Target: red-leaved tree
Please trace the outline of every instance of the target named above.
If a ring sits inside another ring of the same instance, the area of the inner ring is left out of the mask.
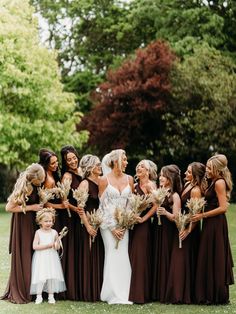
[[[91,97],[94,104],[92,111],[83,117],[81,122],[78,126],[78,130],[86,129],[90,132],[89,145],[95,146],[99,153],[103,154],[115,148],[124,148],[131,156],[150,156],[158,152],[160,138],[163,131],[163,123],[161,118],[166,108],[170,98],[170,86],[169,76],[175,56],[171,51],[167,43],[161,41],[157,41],[150,44],[144,49],[137,50],[134,58],[126,61],[117,69],[107,73],[107,81],[99,85],[96,90],[92,93]]]

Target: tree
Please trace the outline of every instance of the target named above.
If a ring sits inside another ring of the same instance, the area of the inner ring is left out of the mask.
[[[190,56],[186,57],[184,61],[175,63],[171,72],[172,98],[168,105],[167,111],[163,117],[165,124],[165,133],[163,137],[163,145],[167,150],[163,152],[166,156],[171,155],[173,160],[187,160],[185,161],[199,160],[206,161],[210,155],[216,152],[222,152],[229,156],[236,155],[236,118],[234,113],[236,108],[236,67],[232,60],[213,48],[211,48],[207,45],[202,45],[195,48],[194,53]]]
[[[14,1],[4,0],[0,0],[1,9],[0,24],[0,106],[1,110],[0,115],[0,130],[1,134],[0,141],[0,163],[12,167],[16,167],[20,168],[31,162],[37,161],[37,154],[40,147],[49,147],[53,150],[57,150],[63,145],[69,143],[79,147],[86,141],[86,133],[76,133],[75,125],[80,119],[80,113],[74,114],[75,106],[73,94],[64,92],[60,79],[55,52],[50,51],[39,45],[37,21],[33,16],[33,11],[26,0]]]
[[[106,82],[100,84],[92,96],[93,101],[96,105],[91,112],[83,117],[81,123],[78,127],[79,131],[86,128],[90,133],[89,144],[95,146],[101,154],[108,151],[112,148],[120,147],[125,148],[130,155],[136,156],[140,154],[144,156],[156,154],[157,150],[155,143],[155,139],[160,137],[162,133],[162,127],[161,116],[165,110],[167,100],[170,96],[170,88],[169,75],[171,67],[175,57],[166,43],[159,41],[149,45],[144,49],[137,50],[135,57],[123,63],[121,67],[108,73]]]

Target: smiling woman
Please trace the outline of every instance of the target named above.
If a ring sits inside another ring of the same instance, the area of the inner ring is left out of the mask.
[[[101,226],[101,234],[103,239],[105,250],[105,256],[103,282],[101,293],[101,300],[111,304],[133,304],[129,300],[129,294],[131,275],[131,267],[128,252],[128,230],[122,229],[116,226],[116,222],[114,216],[114,212],[118,207],[125,211],[129,210],[128,206],[128,200],[131,194],[134,189],[133,184],[133,178],[125,174],[124,172],[128,163],[125,151],[121,149],[111,151],[106,160],[107,166],[111,168],[111,172],[101,178],[99,184],[100,208],[103,214],[103,222]],[[116,249],[116,243],[118,239],[120,241],[119,248]]]

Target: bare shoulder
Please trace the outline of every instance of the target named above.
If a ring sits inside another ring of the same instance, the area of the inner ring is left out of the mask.
[[[99,192],[100,197],[106,188],[108,184],[108,182],[106,176],[102,176],[99,180],[99,185],[98,183],[99,191]]]
[[[218,179],[215,183],[215,189],[218,191],[227,189],[226,188],[226,184],[224,179]]]
[[[86,179],[84,180],[79,184],[79,188],[86,189],[88,189],[88,182]]]
[[[201,190],[199,186],[194,186],[196,187],[192,188],[191,193],[191,197],[194,198],[200,198],[201,196]]]
[[[63,181],[67,179],[71,180],[72,178],[72,174],[68,172],[65,172],[62,178],[62,182]]]
[[[152,192],[150,191],[155,190],[157,189],[156,183],[152,181],[149,181],[147,185],[147,188],[148,192]]]
[[[176,192],[174,193],[173,194],[173,199],[174,203],[176,201],[181,201],[179,194]]]
[[[129,183],[133,185],[134,184],[134,180],[132,176],[128,175],[127,174]]]
[[[99,188],[99,190],[104,190],[106,187],[108,183],[107,177],[106,176],[102,176],[99,180],[98,184]]]

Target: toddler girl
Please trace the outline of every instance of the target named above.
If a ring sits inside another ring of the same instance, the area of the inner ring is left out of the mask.
[[[32,274],[31,279],[30,294],[36,294],[37,296],[35,304],[40,304],[43,300],[42,296],[42,292],[48,292],[48,303],[55,304],[54,293],[58,293],[66,290],[62,269],[59,257],[57,250],[60,248],[60,244],[58,240],[58,234],[56,230],[52,229],[55,219],[55,210],[51,208],[45,208],[37,212],[36,217],[36,222],[41,228],[36,231],[34,238],[33,245],[33,249],[35,250],[32,261]]]

